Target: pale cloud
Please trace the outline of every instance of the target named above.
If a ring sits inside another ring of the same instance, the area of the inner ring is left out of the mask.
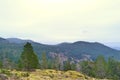
[[[0,3],[0,28],[1,36],[9,37],[14,36],[12,37],[29,38],[37,41],[46,42],[54,42],[73,41],[81,40],[94,41],[109,41],[107,40],[115,41],[119,41],[120,37],[116,36],[120,31],[119,29],[120,27],[120,0],[71,0],[1,0]]]

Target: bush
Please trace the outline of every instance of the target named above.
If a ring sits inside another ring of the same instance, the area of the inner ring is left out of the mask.
[[[0,73],[5,74],[9,76],[11,75],[10,71],[5,69],[1,69]]]

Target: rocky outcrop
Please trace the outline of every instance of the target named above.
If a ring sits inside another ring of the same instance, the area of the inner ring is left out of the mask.
[[[8,79],[7,75],[3,74],[0,74],[0,80],[8,80]]]

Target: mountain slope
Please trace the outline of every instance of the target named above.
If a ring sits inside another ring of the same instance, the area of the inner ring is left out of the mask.
[[[5,39],[1,38],[0,41],[0,59],[3,59],[5,57],[10,57],[8,58],[15,60],[13,61],[17,61],[18,60],[21,53],[23,49],[23,47],[25,43],[25,42],[30,41],[31,41],[32,44],[34,49],[40,59],[41,55],[41,53],[45,51],[50,58],[51,54],[52,53],[61,54],[66,57],[69,58],[77,60],[84,59],[86,57],[94,60],[98,55],[102,55],[107,59],[109,57],[113,57],[118,60],[120,60],[120,51],[113,49],[102,44],[96,42],[94,43],[87,42],[81,41],[76,42],[72,43],[64,43],[56,45],[46,45],[34,42],[30,40],[12,39],[13,40],[9,39]]]
[[[16,38],[7,38],[7,40],[11,43],[19,43],[20,44],[21,43],[32,42],[34,41],[28,40],[24,40]]]
[[[81,58],[81,56],[86,55],[84,54],[89,55],[93,58],[91,59],[95,59],[98,55],[102,55],[106,58],[111,57],[109,56],[113,57],[112,56],[116,58],[117,59],[119,59],[118,55],[119,56],[120,56],[120,52],[119,51],[106,46],[102,44],[96,42],[94,43],[85,42],[81,41],[79,41],[74,43],[61,45],[59,47],[63,49],[61,50],[65,50],[62,52],[66,52],[70,54],[69,55],[77,58]]]

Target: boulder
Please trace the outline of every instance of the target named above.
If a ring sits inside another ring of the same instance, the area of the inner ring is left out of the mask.
[[[8,79],[7,75],[3,74],[0,74],[0,80],[8,80]]]

